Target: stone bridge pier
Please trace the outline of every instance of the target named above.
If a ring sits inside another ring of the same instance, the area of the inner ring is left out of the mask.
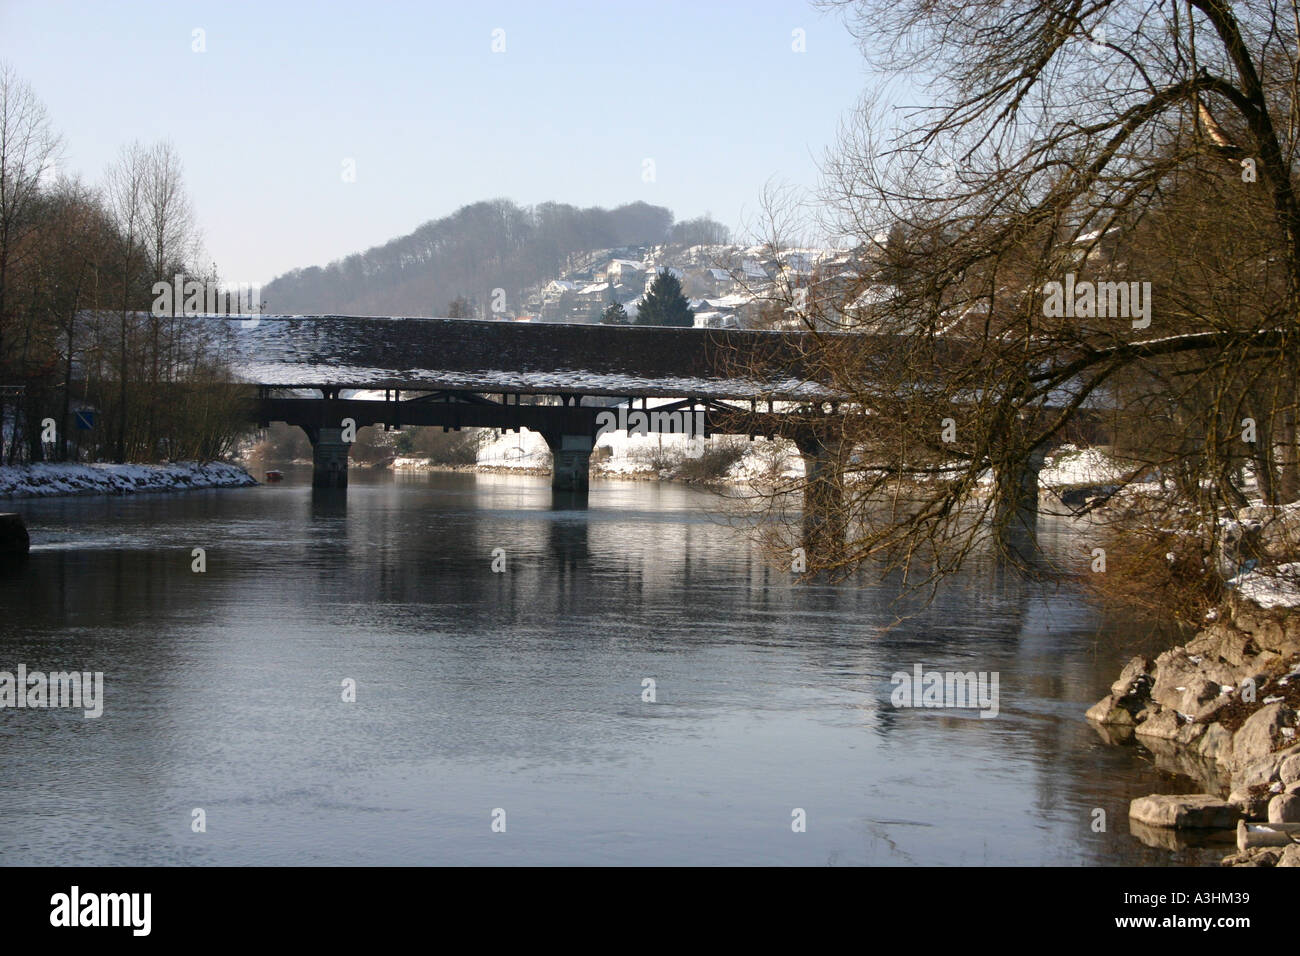
[[[346,489],[348,485],[348,472],[350,444],[342,439],[344,428],[333,426],[302,426],[313,446],[313,473],[312,484],[314,488],[339,489]]]
[[[589,473],[590,460],[595,444],[595,438],[592,434],[546,431],[542,433],[551,451],[553,462],[552,489],[556,491],[583,493],[588,491],[590,482]]]
[[[802,545],[811,559],[816,554],[820,563],[833,563],[844,550],[847,527],[844,488],[844,468],[851,444],[826,428],[802,428],[792,437],[803,458],[805,469],[802,517]]]
[[[994,464],[995,498],[993,514],[993,530],[1001,555],[1021,564],[1029,564],[1035,561],[1039,552],[1037,529],[1039,510],[1039,478],[1047,452],[1048,445],[1040,444],[1029,451],[1024,457],[1005,464]]]

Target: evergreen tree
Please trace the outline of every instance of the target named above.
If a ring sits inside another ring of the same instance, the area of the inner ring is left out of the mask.
[[[627,325],[631,324],[627,313],[622,304],[615,302],[606,307],[601,319],[602,324],[617,325]]]
[[[643,299],[638,311],[637,324],[663,326],[694,327],[694,314],[682,292],[680,281],[666,268],[659,272]]]

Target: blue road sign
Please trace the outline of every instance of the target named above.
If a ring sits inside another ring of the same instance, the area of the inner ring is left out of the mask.
[[[79,430],[89,430],[94,427],[95,411],[77,411],[75,414],[75,427]]]

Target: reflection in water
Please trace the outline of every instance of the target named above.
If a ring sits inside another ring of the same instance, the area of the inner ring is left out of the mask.
[[[651,483],[597,482],[584,509],[555,499],[545,479],[466,475],[396,476],[354,470],[346,496],[309,488],[309,469],[288,469],[284,484],[237,491],[22,503],[35,546],[26,568],[0,580],[0,665],[105,671],[105,717],[94,721],[66,711],[0,711],[0,859],[12,863],[927,863],[1156,863],[1217,861],[1220,849],[1173,845],[1129,832],[1126,807],[1133,797],[1192,786],[1139,748],[1107,746],[1081,717],[1148,635],[1129,621],[1103,620],[1071,593],[978,569],[930,602],[875,583],[799,585],[706,511],[714,500],[696,489]],[[928,669],[999,672],[1001,714],[892,708],[890,675],[919,663]],[[507,834],[490,833],[492,808],[508,810]],[[208,833],[189,832],[192,808],[206,809]],[[807,833],[790,833],[791,808],[807,810]],[[206,549],[207,572],[191,571],[193,547]],[[1107,811],[1107,832],[1092,832],[1094,807]],[[641,701],[644,678],[655,680],[656,702]],[[356,703],[342,702],[341,684],[356,681]],[[494,550],[505,553],[505,571],[493,571]]]
[[[576,570],[590,560],[588,545],[588,523],[583,516],[570,516],[567,521],[563,516],[549,524],[548,543],[549,552],[554,561],[553,567],[558,572],[566,574]]]
[[[346,516],[348,498],[346,489],[332,488],[320,488],[312,487],[310,496],[311,516],[314,519],[342,518]]]

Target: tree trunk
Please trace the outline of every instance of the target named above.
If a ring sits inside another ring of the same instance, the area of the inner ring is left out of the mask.
[[[1275,505],[1274,476],[1272,446],[1273,430],[1269,419],[1262,416],[1257,425],[1256,441],[1253,446],[1254,467],[1258,492],[1266,505]]]
[[[120,464],[125,463],[126,457],[127,397],[127,365],[128,361],[127,348],[127,309],[124,301],[120,322],[120,375],[118,422],[118,432],[115,453],[115,461]]]
[[[1277,435],[1281,469],[1276,488],[1276,496],[1280,505],[1297,501],[1300,497],[1300,449],[1297,445],[1297,413],[1293,407],[1282,412]]]

